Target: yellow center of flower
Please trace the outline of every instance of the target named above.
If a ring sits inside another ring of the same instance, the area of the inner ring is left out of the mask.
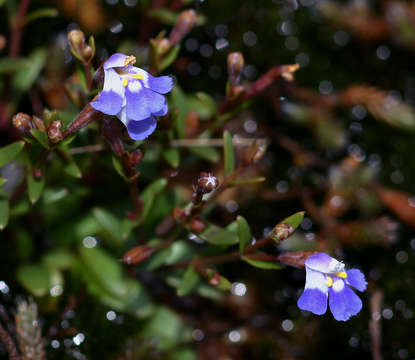
[[[134,78],[139,80],[143,80],[144,79],[144,75],[140,74],[133,74],[120,70],[116,69],[118,70],[116,70],[119,75],[121,75]],[[125,88],[128,84],[128,79],[125,77],[124,76],[122,80],[122,84]]]
[[[125,88],[128,84],[128,81],[125,77],[123,80],[122,78],[122,84]]]
[[[326,282],[328,287],[331,287],[333,284],[333,279],[329,276],[325,276],[327,277]]]
[[[347,278],[347,273],[345,272],[339,272],[335,274],[337,275],[335,276],[337,276],[344,279]]]

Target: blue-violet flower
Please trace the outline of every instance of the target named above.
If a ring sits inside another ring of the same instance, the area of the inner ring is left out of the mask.
[[[359,270],[355,269],[345,270],[344,264],[324,253],[319,253],[309,256],[305,262],[306,276],[305,290],[299,299],[297,304],[300,309],[309,311],[315,314],[320,315],[325,313],[327,309],[327,299],[334,318],[339,321],[347,321],[350,317],[359,313],[362,307],[362,303],[360,299],[349,286],[353,287],[359,291],[364,291],[367,286],[364,274]]]
[[[157,125],[157,122],[154,116],[162,116],[168,113],[168,105],[166,99],[162,94],[166,94],[172,90],[174,83],[172,77],[168,76],[153,77],[151,74],[139,68],[132,66],[136,60],[134,56],[129,56],[119,53],[114,53],[103,65],[105,77],[104,80],[104,86],[97,100],[90,105],[95,109],[109,115],[116,115],[125,125],[131,138],[135,140],[143,140],[153,133]]]

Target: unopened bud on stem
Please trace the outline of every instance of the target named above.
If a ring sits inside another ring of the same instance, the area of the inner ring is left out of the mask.
[[[61,131],[62,125],[62,123],[58,120],[56,120],[51,123],[48,128],[48,134],[49,140],[53,143],[55,143],[60,142],[63,138],[62,129]]]
[[[146,260],[156,251],[156,247],[146,246],[138,246],[131,249],[125,253],[121,261],[126,264],[129,265],[135,265],[140,263]]]
[[[269,235],[271,239],[278,243],[285,240],[294,233],[294,228],[290,225],[286,223],[279,223],[279,224],[275,226],[270,235]]]
[[[89,40],[90,45],[86,44],[85,34],[80,30],[71,30],[68,34],[68,39],[71,49],[72,54],[85,65],[90,63],[94,55],[95,50],[94,41],[91,36]]]
[[[245,63],[243,55],[241,52],[233,52],[228,55],[227,62],[227,66],[229,83],[230,83],[232,87],[238,85],[240,81],[241,76]]]
[[[34,126],[31,116],[27,114],[20,112],[15,115],[14,115],[12,120],[14,128],[15,127],[21,133],[25,135],[30,133],[30,130],[35,127]]]
[[[217,179],[212,173],[202,172],[201,172],[197,181],[197,185],[192,187],[194,191],[192,195],[192,200],[193,204],[197,205],[201,203],[203,198],[203,195],[211,192],[216,188],[218,184],[218,180]]]
[[[196,12],[193,10],[184,10],[179,16],[174,27],[171,32],[169,37],[169,41],[172,46],[180,42],[195,25],[197,16]]]

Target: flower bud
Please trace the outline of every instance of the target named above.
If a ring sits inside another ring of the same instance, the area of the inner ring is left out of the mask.
[[[271,239],[278,243],[285,240],[294,233],[294,228],[290,225],[286,223],[280,223],[275,226],[270,235]]]
[[[84,64],[88,64],[92,59],[94,55],[94,41],[92,36],[89,41],[92,46],[86,44],[85,34],[80,30],[71,30],[68,34],[68,39],[70,46],[72,54],[79,60]]]
[[[197,191],[202,193],[205,194],[212,192],[217,186],[218,185],[218,181],[216,177],[211,173],[205,172],[201,172],[197,181]]]
[[[106,115],[95,109],[88,103],[73,121],[68,125],[63,134],[65,138],[66,137],[79,130],[93,121],[98,120]],[[92,101],[96,100],[98,96],[96,96]]]
[[[227,66],[229,83],[230,83],[232,87],[238,85],[240,81],[241,75],[245,64],[243,54],[240,52],[233,52],[228,55],[227,62]]]
[[[201,219],[197,218],[195,218],[191,220],[190,225],[190,230],[195,233],[198,234],[202,232],[205,228],[206,226]]]
[[[35,127],[34,126],[31,116],[27,114],[20,112],[15,115],[14,115],[12,120],[14,128],[15,127],[21,133],[25,135],[30,133],[30,130]]]
[[[140,263],[146,260],[156,251],[156,247],[146,246],[137,246],[127,251],[124,255],[121,261],[126,264],[129,265],[135,265]]]
[[[306,259],[313,254],[317,252],[314,251],[301,251],[297,252],[290,252],[282,254],[277,257],[277,261],[283,264],[299,268],[304,269]]]
[[[37,129],[43,132],[46,132],[46,127],[44,122],[43,119],[40,118],[34,115],[32,119]]]
[[[174,27],[170,33],[169,40],[172,46],[180,42],[195,25],[196,23],[197,15],[194,10],[184,10],[179,16]]]
[[[54,121],[49,125],[47,133],[48,133],[49,140],[53,143],[55,143],[60,142],[63,138],[62,129],[61,131],[62,124],[59,120],[55,120],[57,121]]]

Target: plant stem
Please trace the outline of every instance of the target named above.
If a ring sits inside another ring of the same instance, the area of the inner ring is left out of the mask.
[[[4,328],[0,323],[0,339],[4,345],[9,355],[10,360],[20,360],[20,356],[17,350],[17,348],[13,340],[10,335]]]

